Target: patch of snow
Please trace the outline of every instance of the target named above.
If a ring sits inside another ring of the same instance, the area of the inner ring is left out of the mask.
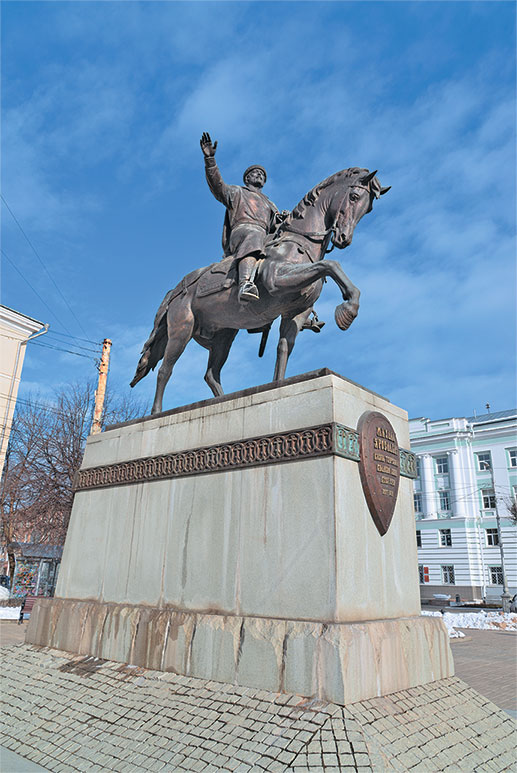
[[[10,620],[13,619],[15,620],[19,618],[21,606],[16,607],[0,607],[0,619]]]
[[[480,610],[479,612],[466,612],[454,613],[446,612],[442,615],[440,611],[422,611],[422,615],[442,617],[449,633],[449,638],[459,638],[465,635],[461,631],[457,631],[456,628],[486,630],[494,630],[517,631],[517,614],[511,613],[496,612]]]

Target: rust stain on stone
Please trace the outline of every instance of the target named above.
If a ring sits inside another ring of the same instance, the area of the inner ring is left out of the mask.
[[[117,673],[122,675],[122,678],[126,681],[130,680],[131,678],[143,675],[145,673],[146,669],[128,664],[123,664],[118,668],[116,670]]]
[[[96,658],[92,656],[87,656],[80,659],[75,658],[62,665],[57,670],[64,673],[71,673],[82,676],[90,676],[95,673],[103,664],[107,662],[105,659],[100,658]]]

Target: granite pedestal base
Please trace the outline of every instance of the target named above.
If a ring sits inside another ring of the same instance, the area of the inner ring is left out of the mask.
[[[26,640],[31,643],[209,679],[309,695],[347,704],[453,675],[452,661],[446,631],[440,620],[420,617],[420,610],[410,453],[401,449],[401,478],[394,515],[387,533],[381,536],[368,510],[359,476],[357,422],[365,411],[379,411],[390,421],[402,449],[409,449],[407,414],[383,398],[326,370],[278,384],[274,384],[114,427],[89,439],[81,469],[55,599],[40,601],[32,615]]]
[[[342,704],[347,704],[433,681],[453,672],[448,637],[441,620],[434,617],[413,617],[350,623],[330,623],[207,614],[143,607],[58,599],[43,599],[32,615],[29,642],[51,642],[53,647],[73,653],[132,664],[136,666],[279,692],[294,693]]]

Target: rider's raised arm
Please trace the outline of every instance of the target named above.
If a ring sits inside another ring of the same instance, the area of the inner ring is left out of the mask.
[[[213,142],[208,132],[203,132],[200,142],[201,149],[204,156],[206,177],[210,189],[215,197],[227,207],[231,206],[231,193],[234,186],[228,186],[223,180],[215,160],[215,155],[217,147],[217,141]]]
[[[235,186],[227,185],[223,180],[215,158],[212,156],[205,156],[205,171],[208,184],[214,196],[227,207],[231,206],[232,191]]]

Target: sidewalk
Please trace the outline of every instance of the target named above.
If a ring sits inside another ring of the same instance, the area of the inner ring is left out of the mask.
[[[451,644],[455,667],[455,675],[515,718],[517,718],[517,632],[491,631],[472,629],[461,629],[468,640],[452,639]]]
[[[0,747],[0,769],[1,773],[45,773],[49,769],[43,768],[27,759],[18,755],[4,747]]]
[[[35,773],[39,771],[121,771],[125,773],[148,770],[220,773],[226,771],[317,773],[336,773],[344,767],[359,773],[382,773],[412,769],[421,773],[436,773],[454,766],[463,773],[512,770],[515,759],[512,738],[516,727],[508,715],[515,704],[514,658],[517,635],[498,631],[465,631],[470,640],[455,640],[452,645],[458,676],[345,707],[320,701],[157,672],[21,644],[26,625],[0,621],[4,729],[0,734],[0,768],[3,773]],[[472,686],[460,680],[464,674]]]
[[[8,646],[24,642],[25,634],[28,620],[21,624],[13,620],[0,620],[0,647]]]
[[[222,771],[245,773],[285,773],[337,773],[344,768],[361,773],[394,773],[414,768],[419,773],[436,773],[455,769],[463,771],[511,771],[514,763],[514,720],[455,676],[344,707],[328,702],[138,668],[21,644],[2,649],[3,728],[0,745],[55,773],[118,771],[125,773],[143,771],[218,773]]]

